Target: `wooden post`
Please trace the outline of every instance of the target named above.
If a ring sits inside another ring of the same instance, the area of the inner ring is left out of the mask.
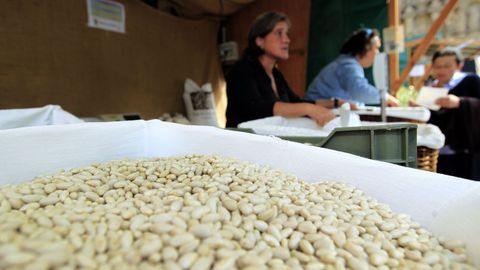
[[[389,54],[388,59],[389,57],[389,84],[390,92],[394,95],[397,90],[394,86],[399,77],[399,56],[398,52],[392,53],[394,54]],[[388,13],[389,26],[392,27],[392,26],[397,27],[399,26],[399,5],[398,0],[389,0]]]
[[[439,16],[432,25],[430,29],[416,50],[412,58],[409,60],[407,65],[403,71],[399,79],[394,84],[392,89],[398,89],[408,76],[411,70],[415,64],[423,55],[427,50],[433,39],[435,35],[445,21],[449,13],[454,7],[458,0],[449,0],[441,12]]]

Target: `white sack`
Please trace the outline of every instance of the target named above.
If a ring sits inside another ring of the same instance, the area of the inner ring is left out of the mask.
[[[439,149],[443,147],[445,143],[445,136],[437,126],[430,124],[418,124],[417,131],[417,145],[420,146],[424,146],[433,149]]]
[[[185,103],[187,114],[188,119],[192,124],[199,125],[218,126],[218,123],[215,108],[212,86],[209,82],[200,87],[194,82],[190,79],[186,79],[185,83],[184,90],[183,98]]]

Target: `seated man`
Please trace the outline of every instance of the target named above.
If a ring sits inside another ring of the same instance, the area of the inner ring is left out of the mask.
[[[459,51],[452,49],[445,49],[435,53],[432,59],[432,72],[436,80],[433,82],[432,86],[437,87],[443,87],[449,89],[449,93],[447,97],[440,98],[435,102],[442,108],[438,111],[433,111],[429,122],[439,127],[446,137],[446,146],[440,152],[438,168],[438,172],[470,179],[480,180],[479,166],[480,160],[479,156],[480,152],[480,123],[478,118],[480,115],[480,78],[475,74],[468,74],[460,72],[463,65],[462,57]]]

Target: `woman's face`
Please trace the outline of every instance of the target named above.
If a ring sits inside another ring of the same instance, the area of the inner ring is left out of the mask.
[[[460,70],[462,66],[462,65],[456,62],[456,57],[452,55],[446,55],[448,56],[443,56],[436,58],[434,62],[432,64],[432,72],[434,77],[442,84],[448,83],[453,76],[455,72]]]
[[[263,38],[257,36],[256,42],[259,47],[263,49],[265,53],[264,55],[271,58],[275,60],[285,60],[289,58],[289,47],[290,39],[288,35],[289,27],[287,23],[283,21],[279,21],[275,26],[273,30]]]
[[[378,36],[374,36],[376,37],[373,37],[371,46],[369,50],[368,49],[365,55],[361,57],[361,63],[362,67],[367,68],[372,66],[374,62],[375,56],[379,53],[379,49],[381,46],[381,42],[379,37]]]

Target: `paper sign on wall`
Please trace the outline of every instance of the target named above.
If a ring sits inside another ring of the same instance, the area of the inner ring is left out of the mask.
[[[87,0],[88,26],[121,33],[125,33],[125,12],[124,5],[120,3],[114,1],[108,0]]]
[[[383,29],[383,42],[384,50],[387,54],[396,53],[402,53],[404,50],[405,45],[404,42],[404,36],[403,25],[401,25],[396,27],[394,26],[389,27]]]

